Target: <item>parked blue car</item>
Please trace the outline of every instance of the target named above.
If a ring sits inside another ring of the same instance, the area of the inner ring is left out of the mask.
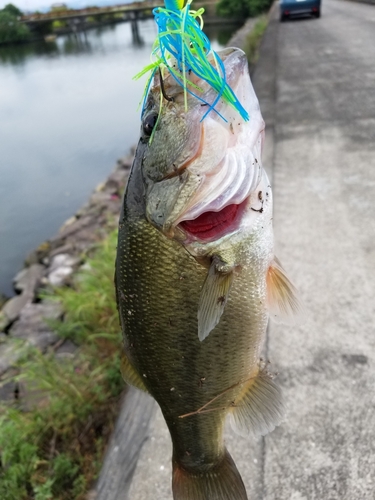
[[[280,0],[280,20],[283,21],[288,18],[294,16],[305,14],[310,14],[318,18],[320,17],[321,13],[321,0]]]

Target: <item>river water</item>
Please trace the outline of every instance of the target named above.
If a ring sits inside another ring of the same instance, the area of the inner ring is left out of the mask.
[[[12,278],[21,267],[27,254],[42,242],[55,234],[62,223],[84,203],[95,186],[109,174],[118,158],[125,155],[138,140],[139,122],[138,104],[142,97],[145,80],[135,82],[131,78],[148,63],[152,45],[156,36],[155,23],[152,19],[138,22],[138,36],[134,37],[130,23],[123,23],[89,31],[77,38],[73,35],[60,36],[53,44],[43,42],[0,48],[0,292],[13,295]],[[236,27],[228,25],[205,29],[215,49],[226,44]]]

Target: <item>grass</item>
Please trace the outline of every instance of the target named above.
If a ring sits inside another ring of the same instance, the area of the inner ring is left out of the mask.
[[[54,322],[53,326],[62,338],[72,340],[79,348],[74,354],[57,357],[53,351],[43,355],[36,349],[29,349],[19,365],[20,373],[17,377],[20,384],[26,387],[26,397],[19,400],[17,405],[1,405],[0,410],[0,499],[5,500],[50,500],[82,500],[100,470],[105,446],[113,428],[118,409],[120,395],[124,387],[120,373],[121,338],[113,284],[116,233],[112,232],[98,247],[92,258],[88,259],[84,270],[78,274],[73,287],[56,290],[51,296],[43,300],[61,300],[65,312],[64,321]]]
[[[253,28],[249,34],[246,39],[245,44],[244,50],[247,55],[249,63],[252,67],[257,61],[259,56],[259,47],[264,33],[267,27],[268,23],[268,19],[265,14],[258,19]]]

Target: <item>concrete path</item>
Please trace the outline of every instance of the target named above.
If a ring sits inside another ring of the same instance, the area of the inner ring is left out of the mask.
[[[263,439],[248,441],[228,432],[227,445],[245,481],[250,500],[375,500],[375,490],[375,201],[375,8],[369,5],[333,0],[323,0],[322,18],[279,23],[277,5],[262,45],[261,59],[254,72],[253,79],[267,126],[265,160],[272,178],[275,201],[274,220],[277,254],[300,290],[307,309],[306,320],[302,326],[292,327],[270,324],[266,355],[279,375],[289,409],[285,423]],[[158,411],[142,449],[127,499],[136,500],[171,500],[170,436]]]
[[[275,85],[265,111],[274,125],[273,186],[275,199],[274,220],[277,254],[301,291],[307,310],[307,318],[303,326],[294,329],[271,324],[267,356],[276,363],[289,408],[288,417],[282,426],[264,439],[263,494],[252,497],[267,500],[375,500],[375,160],[375,6],[334,0],[325,0],[322,5],[322,19],[271,23],[265,42],[268,48],[274,47]],[[270,65],[266,49],[255,75],[256,88],[261,97],[269,79],[263,65]]]

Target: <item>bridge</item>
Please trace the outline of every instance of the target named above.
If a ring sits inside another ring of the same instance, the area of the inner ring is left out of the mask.
[[[143,0],[145,1],[104,7],[91,7],[80,9],[53,10],[47,13],[33,13],[29,15],[25,15],[21,17],[20,21],[26,24],[31,28],[41,24],[50,23],[54,21],[73,21],[73,20],[85,22],[88,17],[96,17],[108,15],[122,14],[122,19],[137,19],[142,14],[149,12],[151,14],[152,9],[163,5],[163,0]]]
[[[163,6],[163,0],[146,0],[112,6],[98,7],[90,7],[82,9],[69,9],[53,10],[47,13],[33,13],[29,15],[23,15],[20,20],[31,27],[39,24],[50,23],[57,20],[62,21],[82,20],[84,21],[89,17],[96,17],[108,15],[122,14],[124,19],[136,19],[142,16],[142,14],[151,14],[152,10],[157,7]],[[215,17],[215,9],[217,0],[200,0],[194,3],[193,8],[197,10],[204,6],[207,16]]]

